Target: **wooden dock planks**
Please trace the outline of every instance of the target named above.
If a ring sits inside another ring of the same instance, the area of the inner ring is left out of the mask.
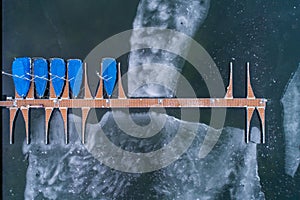
[[[95,108],[150,108],[148,107],[157,108],[242,108],[246,109],[246,122],[245,141],[247,144],[250,140],[250,124],[255,108],[258,112],[262,127],[261,142],[265,144],[265,111],[267,99],[262,98],[256,98],[251,85],[250,74],[250,64],[247,63],[247,98],[234,98],[233,93],[233,64],[230,62],[230,76],[226,94],[224,98],[127,98],[123,89],[121,77],[120,62],[118,65],[118,99],[103,99],[103,81],[101,77],[99,77],[99,85],[95,97],[92,96],[88,85],[87,72],[87,66],[84,62],[84,99],[69,99],[69,85],[68,81],[66,82],[63,93],[61,98],[56,98],[52,84],[50,80],[50,99],[34,99],[33,83],[32,83],[29,91],[29,95],[25,100],[16,94],[16,98],[12,100],[0,101],[0,107],[5,107],[9,108],[10,114],[10,143],[13,143],[13,125],[16,114],[19,108],[22,112],[26,127],[26,142],[29,143],[29,112],[30,108],[45,108],[45,143],[48,144],[49,140],[49,122],[54,108],[58,108],[61,112],[64,123],[65,141],[66,145],[68,141],[67,113],[69,108],[80,108],[82,111],[82,131],[81,135],[82,143],[85,143],[85,130],[87,117],[90,109]],[[100,75],[102,71],[102,65],[100,65]]]

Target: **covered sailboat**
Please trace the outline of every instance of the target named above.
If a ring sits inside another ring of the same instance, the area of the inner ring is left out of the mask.
[[[13,79],[15,86],[15,88],[17,93],[20,97],[25,98],[27,95],[29,90],[31,79],[30,72],[31,74],[31,59],[28,57],[23,57],[19,58],[15,58],[15,59],[12,64],[12,71]]]
[[[50,68],[51,78],[54,90],[56,97],[58,97],[61,95],[65,82],[66,69],[65,62],[63,59],[59,58],[52,58],[50,61]]]
[[[33,62],[33,68],[35,88],[37,96],[41,98],[42,97],[43,97],[47,86],[48,78],[48,64],[45,58],[35,58]]]
[[[81,60],[79,59],[69,59],[68,62],[67,67],[68,65],[68,78],[70,86],[72,93],[72,94],[75,98],[79,95],[80,89],[82,83],[83,71],[83,64]]]
[[[117,70],[116,66],[117,64],[115,59],[113,58],[103,58],[102,63],[102,76],[104,80],[104,87],[109,98],[112,95],[116,81]]]

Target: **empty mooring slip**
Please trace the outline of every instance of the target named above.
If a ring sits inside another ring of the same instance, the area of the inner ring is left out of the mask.
[[[247,63],[247,98],[234,98],[233,93],[233,64],[230,62],[230,76],[226,94],[224,98],[127,98],[123,89],[121,77],[120,63],[116,64],[115,60],[107,57],[100,65],[99,85],[95,97],[92,96],[88,85],[87,76],[87,67],[86,63],[82,63],[84,73],[75,73],[83,77],[84,96],[81,100],[70,95],[70,88],[73,93],[74,85],[72,85],[72,79],[68,79],[71,75],[73,79],[82,81],[82,77],[79,78],[70,71],[62,73],[60,78],[57,74],[54,78],[47,80],[50,82],[49,87],[49,99],[35,98],[37,90],[35,87],[39,83],[32,80],[28,80],[26,76],[26,83],[29,83],[28,92],[21,91],[27,95],[21,96],[15,89],[15,98],[7,98],[6,101],[0,101],[0,106],[8,108],[10,116],[10,143],[13,143],[13,132],[14,122],[18,110],[20,110],[24,118],[26,128],[25,132],[26,136],[26,142],[29,143],[30,139],[30,135],[29,112],[31,108],[45,109],[45,143],[48,144],[49,132],[49,122],[54,108],[60,109],[64,123],[65,142],[68,143],[67,113],[69,108],[78,108],[82,110],[82,143],[85,143],[85,127],[88,114],[92,108],[156,108],[217,108],[242,108],[246,109],[246,120],[245,141],[247,144],[250,140],[250,124],[255,108],[258,112],[258,115],[261,121],[261,142],[265,144],[265,111],[267,100],[263,98],[256,98],[251,85],[250,76],[250,64]],[[112,84],[114,87],[115,81],[111,82],[117,74],[118,94],[118,98],[104,98],[103,93],[103,88],[105,88],[108,95],[112,93]],[[72,66],[73,68],[80,69],[81,61],[72,65],[68,63],[68,67]],[[63,83],[63,87],[61,88],[61,92],[57,92],[58,90],[56,87],[57,82]],[[19,75],[13,78],[19,81],[25,76]],[[47,81],[46,77],[37,77],[33,76],[33,78],[39,79]],[[37,66],[29,64],[33,71],[37,70]],[[106,75],[111,75],[112,77],[105,78]],[[50,65],[50,69],[55,65]],[[17,65],[24,65],[20,63]],[[76,68],[77,63],[79,67]]]

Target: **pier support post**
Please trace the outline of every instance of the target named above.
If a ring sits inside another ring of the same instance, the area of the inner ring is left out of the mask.
[[[48,144],[49,142],[49,123],[53,109],[52,107],[46,107],[45,110],[45,144]]]
[[[23,107],[22,106],[21,111],[24,119],[25,125],[26,141],[27,144],[29,144],[29,109],[27,107]]]
[[[250,64],[251,63],[247,62],[247,99],[255,99],[255,96],[251,85],[250,72]]]
[[[126,96],[123,88],[121,76],[121,68],[120,70],[121,66],[120,68],[121,65],[119,61],[118,66],[118,98],[121,99],[126,99]]]
[[[67,114],[68,110],[66,107],[62,107],[58,109],[60,110],[64,123],[64,130],[65,140],[65,144],[68,144],[68,118]]]
[[[250,128],[252,116],[255,109],[255,107],[247,107],[246,110],[247,114],[247,118],[246,121],[247,119],[246,126],[246,137],[245,142],[248,143],[249,143],[250,139]]]
[[[99,74],[100,74],[99,80],[99,84],[96,95],[95,99],[103,99],[103,79],[101,78],[102,74],[102,61],[100,65],[100,70]]]
[[[68,67],[67,69],[66,76],[65,85],[63,90],[62,99],[69,99],[69,86],[68,71]]]
[[[233,64],[234,63],[230,62],[230,72],[229,83],[227,88],[227,92],[226,93],[225,98],[233,98]]]
[[[265,107],[259,107],[257,108],[261,122],[262,133],[261,134],[261,142],[264,143],[265,143]]]
[[[49,89],[49,95],[50,99],[55,99],[56,97],[53,85],[52,80],[50,80]]]
[[[86,143],[85,142],[85,132],[86,122],[89,112],[90,108],[88,107],[83,107],[82,110],[82,129],[81,136],[82,144]]]
[[[10,139],[10,144],[13,144],[13,133],[14,123],[17,111],[18,111],[18,108],[11,107],[10,109],[9,107],[10,122],[10,127],[9,125],[10,129],[10,134],[9,141]]]
[[[85,61],[84,66],[84,98],[87,99],[91,99],[94,97],[92,97],[88,83],[87,72],[87,64]]]
[[[34,99],[34,83],[33,79],[30,83],[30,86],[26,99]]]

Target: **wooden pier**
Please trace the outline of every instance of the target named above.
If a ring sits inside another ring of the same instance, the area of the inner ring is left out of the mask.
[[[118,65],[118,98],[105,99],[103,96],[103,80],[100,78],[99,86],[95,97],[92,96],[88,85],[87,76],[87,67],[85,62],[84,67],[84,99],[73,99],[69,98],[69,84],[67,80],[63,92],[60,98],[55,97],[52,81],[50,81],[50,99],[35,99],[34,90],[34,83],[32,80],[27,97],[23,100],[15,91],[15,98],[4,101],[0,101],[0,107],[5,107],[9,109],[10,117],[10,143],[13,143],[13,127],[17,111],[20,110],[24,118],[26,129],[25,133],[27,143],[30,143],[29,116],[29,110],[32,108],[38,108],[45,109],[45,143],[48,143],[49,122],[53,109],[57,108],[61,112],[64,123],[65,138],[65,142],[68,143],[67,124],[67,113],[69,108],[80,108],[82,111],[82,143],[85,143],[85,127],[88,114],[91,108],[158,108],[162,107],[167,108],[213,108],[217,107],[222,108],[242,108],[246,109],[246,120],[245,141],[247,144],[250,140],[250,124],[255,108],[258,112],[258,114],[261,121],[261,142],[265,144],[265,111],[267,99],[262,98],[256,98],[251,85],[249,67],[250,69],[249,63],[247,63],[247,98],[233,98],[233,67],[231,62],[230,65],[230,76],[226,94],[224,98],[127,98],[123,89],[121,78],[120,63]],[[99,70],[102,71],[102,65]]]

